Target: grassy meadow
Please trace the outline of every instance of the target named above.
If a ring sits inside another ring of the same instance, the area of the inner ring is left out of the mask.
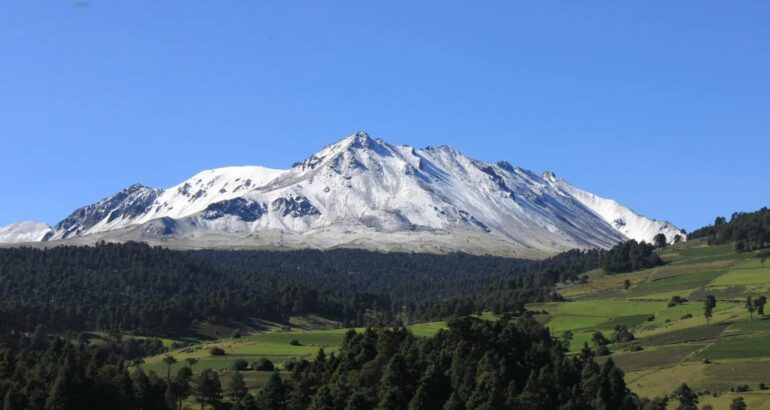
[[[709,246],[702,244],[686,244],[668,249],[660,254],[667,263],[660,267],[626,274],[608,275],[595,271],[590,273],[588,283],[562,286],[559,291],[568,301],[559,303],[531,304],[528,309],[540,312],[538,316],[558,338],[568,330],[574,334],[570,348],[575,353],[587,342],[591,345],[591,335],[598,329],[609,339],[616,324],[626,325],[637,338],[632,342],[609,345],[612,360],[625,372],[627,385],[641,396],[654,397],[671,393],[678,384],[685,382],[696,392],[701,392],[700,405],[710,404],[716,408],[728,408],[733,397],[742,396],[751,409],[770,409],[770,390],[760,389],[760,383],[770,384],[770,321],[754,313],[752,321],[744,306],[746,297],[770,296],[770,262],[763,265],[754,253],[736,253],[731,245]],[[703,298],[710,294],[717,298],[717,305],[708,326],[703,313]],[[688,302],[669,307],[668,303],[673,295],[687,298]],[[738,393],[730,391],[741,385],[747,385],[750,391]],[[624,285],[625,280],[631,283],[627,290]]]

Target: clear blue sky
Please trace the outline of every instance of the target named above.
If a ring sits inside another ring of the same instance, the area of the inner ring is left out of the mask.
[[[329,143],[360,129],[393,143],[419,146],[449,144],[475,158],[491,161],[502,159],[537,172],[549,169],[581,188],[616,199],[649,216],[668,219],[689,230],[737,210],[752,210],[770,203],[770,2],[681,1],[671,2],[479,1],[307,1],[7,0],[0,10],[0,224],[32,218],[55,224],[78,206],[91,203],[134,182],[167,188],[203,169],[228,165],[261,165],[283,169]]]

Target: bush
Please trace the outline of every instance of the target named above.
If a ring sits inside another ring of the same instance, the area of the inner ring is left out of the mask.
[[[635,339],[635,336],[630,332],[626,326],[620,325],[616,325],[613,335],[613,341],[617,343],[623,343],[631,341]]]
[[[254,370],[259,371],[270,371],[268,372],[274,371],[275,367],[273,363],[273,362],[266,358],[261,358],[257,361],[253,365]]]
[[[733,388],[732,391],[737,392],[746,392],[750,390],[749,386],[746,384],[740,384],[742,385],[738,385]]]
[[[636,352],[644,350],[643,346],[639,345],[634,345],[627,350],[631,352]]]
[[[244,371],[248,369],[248,363],[246,360],[242,359],[237,359],[232,363],[231,368],[232,370],[239,371]]]
[[[210,355],[213,356],[222,356],[226,354],[225,350],[220,347],[212,347],[209,351]]]
[[[761,382],[760,384],[759,382],[758,389],[761,390],[765,390],[767,389],[767,385],[763,382]]]
[[[649,316],[645,319],[648,321],[653,321],[655,320],[655,316],[654,314]]]
[[[236,339],[241,338],[242,335],[240,330],[238,329],[237,329],[233,332],[232,337],[232,338]]]
[[[677,305],[682,304],[688,301],[688,299],[682,297],[677,295],[673,296],[672,296],[669,302],[669,307],[670,307]]]
[[[689,314],[684,315],[680,318],[681,320],[690,319],[693,317],[692,314],[688,313]]]
[[[290,345],[295,346],[302,346],[302,345],[299,340],[295,339],[292,339],[289,343]]]

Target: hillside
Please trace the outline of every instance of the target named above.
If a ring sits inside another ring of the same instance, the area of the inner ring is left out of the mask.
[[[755,252],[735,253],[733,244],[708,247],[703,242],[669,248],[660,255],[668,264],[657,268],[624,274],[606,275],[599,271],[588,272],[589,283],[561,286],[560,291],[568,302],[527,305],[529,310],[541,312],[537,317],[559,337],[568,331],[572,332],[571,350],[578,352],[586,341],[592,346],[592,334],[598,330],[610,339],[616,325],[626,326],[636,337],[635,341],[609,345],[612,360],[626,373],[625,379],[629,387],[641,396],[652,397],[669,394],[680,383],[685,382],[695,391],[704,393],[700,399],[701,405],[711,404],[716,408],[726,408],[735,396],[744,396],[751,409],[770,408],[770,394],[760,388],[760,383],[770,383],[770,320],[754,312],[752,321],[745,307],[746,296],[758,297],[770,295],[770,266]],[[711,322],[706,326],[703,302],[706,295],[715,295],[717,302]],[[685,297],[688,302],[668,306],[673,296]],[[750,390],[739,394],[729,391],[746,384]],[[630,281],[630,288],[624,289],[624,281]]]

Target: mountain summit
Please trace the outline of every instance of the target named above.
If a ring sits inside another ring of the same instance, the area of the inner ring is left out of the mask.
[[[550,172],[539,175],[502,161],[493,164],[475,160],[448,146],[420,148],[396,146],[360,132],[328,146],[284,171],[255,166],[229,167],[204,171],[169,189],[155,189],[136,184],[98,202],[78,209],[52,228],[28,222],[0,228],[0,242],[59,241],[86,243],[102,240],[138,240],[187,248],[220,247],[265,247],[312,248],[357,247],[383,250],[446,251],[516,255],[546,254],[573,248],[606,248],[629,238],[648,241],[661,232],[670,240],[683,233],[669,222],[648,219],[617,203],[575,188]]]

